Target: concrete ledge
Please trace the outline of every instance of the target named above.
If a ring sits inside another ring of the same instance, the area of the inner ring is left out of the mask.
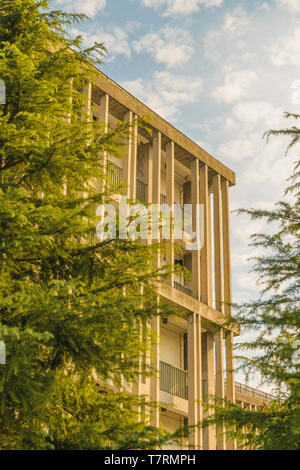
[[[199,313],[204,320],[204,326],[211,330],[211,323],[221,326],[230,331],[232,331],[235,336],[239,336],[240,332],[238,327],[230,327],[223,324],[227,322],[227,317],[213,308],[182,292],[174,288],[169,285],[164,286],[159,288],[158,292],[163,298],[176,304],[180,307],[189,311],[190,312]]]
[[[161,390],[160,391],[160,403],[162,407],[165,403],[167,409],[183,416],[188,416],[188,400],[175,396]]]

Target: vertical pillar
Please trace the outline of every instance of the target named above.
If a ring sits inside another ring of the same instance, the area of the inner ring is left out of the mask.
[[[204,332],[206,333],[202,333],[202,369],[204,382],[203,387],[204,391],[204,395],[203,397],[204,401],[208,402],[211,395],[215,396],[215,387],[214,364],[214,345],[213,336],[208,332]],[[215,427],[214,425],[208,427],[203,430],[203,448],[206,450],[212,450],[216,449],[215,434],[216,436]],[[204,419],[211,415],[212,411],[209,410],[204,413]]]
[[[231,269],[230,250],[230,231],[229,208],[229,184],[227,180],[223,180],[221,185],[222,189],[222,217],[223,239],[223,253],[224,275],[224,311],[227,316],[231,316],[232,312],[232,306],[231,308],[232,298]],[[232,332],[228,332],[225,337],[226,343],[226,393],[227,399],[233,402],[235,401],[234,374],[233,347],[233,336]]]
[[[83,94],[86,98],[85,102],[84,103],[83,110],[82,121],[90,121],[91,119],[91,105],[92,87],[92,83],[89,81],[87,81],[83,89]]]
[[[150,381],[150,391],[151,401],[155,402],[158,406],[160,395],[160,379],[159,375],[160,365],[160,346],[159,342],[160,330],[160,317],[157,316],[152,319],[152,330],[156,336],[156,342],[153,346],[152,353],[152,367],[155,372]],[[153,138],[152,161],[153,182],[152,187],[152,203],[156,204],[160,204],[161,182],[161,133],[160,132]],[[158,427],[159,425],[159,408],[157,405],[152,412],[152,425]],[[160,256],[158,254],[157,264],[159,268],[160,265]],[[156,301],[159,302],[159,297]]]
[[[100,122],[104,123],[105,125],[104,132],[106,133],[108,132],[109,118],[109,95],[105,94],[100,97],[99,112],[98,117]],[[107,153],[106,151],[102,154],[103,164],[103,172],[104,176],[106,174],[107,158]],[[97,191],[99,192],[103,192],[105,186],[104,184],[104,180],[100,179],[97,184]]]
[[[215,335],[215,356],[216,372],[215,383],[216,389],[215,393],[217,397],[224,400],[225,396],[224,385],[224,371],[223,348],[223,329],[221,328]],[[217,427],[217,450],[225,450],[225,429],[222,425]]]
[[[232,283],[231,279],[230,236],[230,224],[229,201],[229,184],[227,180],[222,180],[221,186],[222,192],[222,220],[223,242],[223,255],[224,277],[224,313],[228,316],[232,316]],[[234,370],[233,338],[233,332],[227,331],[225,337],[226,363],[226,389],[225,393],[228,401],[235,403],[235,393]],[[237,442],[231,440],[227,442],[227,448],[232,449],[236,448]]]
[[[133,118],[134,120],[133,127],[131,131],[132,132],[131,147],[132,145],[131,154],[131,166],[130,170],[131,174],[130,179],[130,198],[134,200],[136,199],[136,179],[137,157],[137,137],[138,129],[136,119],[137,121],[137,117],[135,114]]]
[[[123,120],[128,123],[130,124],[129,135],[128,134],[127,154],[125,158],[123,160],[123,179],[125,184],[126,184],[125,194],[129,199],[131,196],[131,172],[132,150],[132,131],[131,127],[133,118],[133,114],[132,111],[128,111],[124,116]]]
[[[221,178],[219,174],[213,175],[213,195],[214,217],[214,262],[215,284],[215,309],[222,313],[223,303],[222,254],[222,228],[221,193]],[[223,331],[221,328],[215,335],[215,351],[216,373],[216,397],[223,399],[225,398],[224,385],[224,371],[223,348]],[[225,450],[225,441],[224,426],[219,426],[217,429],[217,450]]]
[[[197,426],[197,410],[198,406],[196,401],[197,399],[197,326],[196,313],[191,313],[188,318],[188,422],[189,426]],[[193,448],[197,446],[198,440],[198,429],[193,430],[195,431],[191,431],[189,438],[189,443]]]
[[[166,151],[166,200],[167,204],[170,208],[170,219],[172,220],[170,230],[170,251],[168,257],[168,264],[174,266],[174,210],[172,210],[174,204],[175,194],[175,165],[174,146],[174,142],[172,141],[167,144]],[[174,283],[174,275],[172,272],[171,277],[171,287]]]
[[[197,206],[200,202],[200,180],[199,165],[199,161],[196,157],[191,163],[191,192],[192,214],[192,220],[193,218],[192,226],[193,233],[197,230],[197,226],[196,222],[199,215],[197,212]],[[200,285],[200,246],[198,246],[196,250],[193,250],[192,255],[192,293],[195,298],[199,300],[201,296]]]
[[[223,237],[223,252],[224,274],[224,292],[225,312],[227,315],[231,315],[232,311],[231,303],[232,299],[231,268],[230,249],[230,235],[229,194],[229,184],[227,180],[223,180],[221,185],[222,187],[222,215]]]
[[[197,407],[197,419],[198,423],[202,421],[203,413],[202,402],[203,398],[202,375],[202,326],[201,315],[197,314],[196,322],[197,334],[197,361],[196,359],[197,365],[197,400],[198,398]],[[198,449],[203,449],[203,432],[200,427],[198,430]]]
[[[207,332],[207,347],[206,351],[207,357],[207,391],[209,396],[215,396],[215,384],[214,361],[214,339],[213,335],[209,332]],[[208,427],[208,450],[216,450],[216,430],[214,425]],[[211,413],[211,411],[208,412]]]
[[[153,374],[150,378],[150,401],[154,402],[155,406],[153,408],[151,415],[151,425],[155,427],[159,427],[159,412],[160,390],[160,341],[159,337],[160,335],[160,316],[154,316],[151,321],[151,328],[155,335],[155,342],[153,345],[152,349],[151,366],[153,370]]]
[[[147,186],[148,191],[147,198],[147,202],[150,203],[152,202],[153,192],[153,148],[152,144],[149,143],[144,146],[146,155],[147,165],[147,182],[148,188]]]
[[[230,235],[229,194],[229,184],[227,180],[223,180],[221,185],[222,189],[222,216],[223,238],[223,252],[224,274],[224,298],[225,306],[224,310],[227,315],[231,315],[232,311],[231,303],[232,301],[232,294],[231,271],[230,246]]]
[[[153,145],[149,143],[144,146],[144,155],[146,155],[147,167],[147,201],[150,205],[152,203],[153,191]],[[151,244],[151,230],[148,230],[148,244]]]
[[[215,174],[213,178],[213,194],[214,216],[214,261],[215,283],[215,300],[216,304],[215,306],[216,310],[222,312],[223,306],[223,281],[222,276],[223,272],[222,265],[222,216],[221,193],[221,178],[219,174]]]
[[[152,156],[153,158],[153,162],[152,195],[152,204],[155,204],[155,209],[152,205],[152,215],[153,239],[159,240],[160,236],[158,228],[159,228],[159,210],[161,190],[161,134],[159,131],[153,139],[153,152]],[[159,259],[157,264],[160,265]]]
[[[148,319],[143,322],[142,329],[142,338],[146,345],[146,353],[143,359],[143,370],[148,373],[151,369],[152,361],[152,345],[151,343],[152,339],[151,335],[152,327],[151,320]],[[143,377],[143,382],[145,385],[146,390],[142,393],[146,395],[145,400],[144,410],[146,417],[147,422],[150,426],[151,422],[151,409],[150,405],[151,397],[151,380],[153,379],[148,375]]]
[[[85,98],[83,102],[83,111],[81,117],[82,122],[90,123],[92,118],[91,115],[91,107],[92,87],[92,83],[89,81],[85,81],[85,84],[82,92]],[[87,197],[87,193],[84,191],[80,191],[78,196],[85,198]]]
[[[210,287],[211,265],[211,252],[210,248],[211,244],[210,237],[211,230],[210,229],[210,208],[208,190],[208,169],[207,165],[202,165],[200,168],[200,204],[203,204],[204,208],[204,243],[201,252],[200,260],[201,270],[201,298],[202,302],[206,304],[211,305],[212,301],[212,295]]]
[[[105,125],[105,131],[103,132],[107,133],[108,131],[108,127],[109,107],[109,96],[108,94],[104,94],[100,97],[99,112],[98,117],[101,123],[102,121]]]
[[[161,184],[161,134],[159,131],[155,137],[154,136],[153,143],[153,183],[152,188],[153,192],[152,201],[155,204],[160,204]]]
[[[142,369],[142,361],[143,359],[141,354],[139,355],[138,366],[138,374],[132,384],[132,393],[137,396],[141,396],[141,389]],[[139,339],[142,343],[143,340],[142,323],[135,320],[135,324],[138,330]],[[138,413],[138,421],[142,420],[141,419],[141,407],[139,404],[136,409]],[[143,288],[141,288],[141,293],[143,293]]]

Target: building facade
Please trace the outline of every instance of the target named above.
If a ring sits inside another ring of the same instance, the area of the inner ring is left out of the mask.
[[[235,183],[235,173],[102,73],[98,71],[85,90],[93,119],[105,122],[109,128],[114,129],[120,120],[134,123],[136,117],[150,117],[151,136],[146,130],[135,125],[129,138],[127,156],[122,161],[111,155],[105,155],[108,170],[115,181],[123,180],[127,186],[126,197],[143,202],[161,204],[192,204],[193,212],[197,204],[202,204],[204,222],[203,245],[201,249],[187,251],[182,241],[171,238],[172,242],[181,244],[181,254],[174,249],[158,262],[179,263],[190,271],[191,277],[187,283],[181,275],[173,274],[170,283],[160,289],[159,296],[185,311],[185,317],[174,316],[167,319],[153,318],[151,327],[159,339],[152,352],[146,359],[159,373],[149,377],[142,377],[133,385],[135,393],[148,396],[150,400],[162,404],[152,413],[152,424],[173,432],[183,424],[196,425],[202,418],[204,412],[201,403],[210,394],[239,403],[246,408],[254,409],[270,399],[267,394],[234,382],[233,343],[234,336],[239,334],[238,329],[224,326],[226,318],[231,315],[232,290],[231,285],[229,191]],[[221,430],[216,430],[213,426],[203,431],[197,429],[189,438],[189,444],[198,449],[225,449],[233,446],[226,442]]]

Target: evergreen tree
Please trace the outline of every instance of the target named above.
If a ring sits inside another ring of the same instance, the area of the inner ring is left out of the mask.
[[[6,85],[6,105],[0,105],[0,338],[6,345],[6,364],[0,364],[0,449],[68,449],[149,448],[169,441],[171,437],[162,431],[151,428],[143,418],[138,423],[136,409],[142,405],[147,408],[142,398],[124,393],[120,378],[131,383],[139,372],[141,354],[145,353],[146,345],[140,341],[140,326],[157,314],[169,314],[169,307],[162,302],[157,306],[156,286],[167,274],[168,269],[155,269],[156,247],[128,240],[100,240],[95,237],[96,209],[99,204],[110,200],[110,195],[118,190],[107,177],[105,191],[100,192],[95,189],[95,181],[105,177],[100,157],[105,152],[122,158],[130,129],[128,125],[120,122],[116,129],[105,132],[103,123],[89,119],[82,91],[92,73],[92,66],[100,63],[104,52],[103,43],[84,50],[81,37],[71,38],[67,30],[75,23],[85,19],[84,15],[67,14],[61,11],[49,11],[48,0],[2,0],[0,7],[0,78]],[[112,394],[107,386],[108,378],[121,387],[119,393]]]
[[[219,423],[224,422],[227,428],[233,430],[229,433],[236,438],[239,446],[243,448],[285,450],[299,450],[300,445],[300,244],[300,159],[295,164],[293,173],[289,179],[284,200],[277,203],[273,210],[241,210],[240,213],[248,214],[252,220],[264,220],[269,224],[274,224],[273,233],[253,234],[251,245],[262,249],[263,254],[255,259],[254,271],[258,276],[258,280],[261,287],[261,295],[257,300],[238,306],[235,321],[239,322],[244,330],[257,332],[255,340],[243,343],[239,347],[253,353],[245,357],[241,355],[242,366],[247,374],[258,370],[264,382],[272,384],[274,391],[274,401],[255,412],[244,410],[240,407],[232,404],[225,404],[215,399],[214,405],[215,413],[211,421]],[[291,138],[287,151],[300,143],[300,129],[295,125],[287,129],[267,131],[266,137],[284,135]],[[287,118],[299,119],[300,115],[286,113]]]

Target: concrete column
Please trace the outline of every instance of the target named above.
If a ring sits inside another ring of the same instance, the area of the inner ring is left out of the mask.
[[[203,417],[203,408],[202,404],[203,396],[202,389],[203,391],[202,382],[203,379],[202,374],[202,324],[201,315],[197,314],[196,322],[197,334],[197,391],[197,400],[198,398],[197,407],[197,423],[201,422]],[[203,449],[203,432],[201,428],[198,431],[198,439],[197,446],[199,450]]]
[[[147,183],[148,187],[147,202],[150,203],[152,202],[153,192],[153,145],[149,143],[144,145],[144,152],[146,153],[147,157],[146,156],[147,164]]]
[[[231,269],[230,225],[229,198],[229,184],[227,180],[222,180],[221,186],[222,192],[222,220],[223,242],[223,255],[224,277],[224,313],[228,316],[232,316],[232,290]],[[225,392],[227,399],[235,403],[235,393],[234,370],[233,336],[233,332],[226,332],[225,338],[226,358],[226,390]],[[236,441],[227,441],[227,449],[235,449],[237,444]]]
[[[195,232],[197,228],[196,224],[197,214],[197,204],[200,204],[200,180],[199,165],[199,161],[196,157],[191,163],[191,194],[192,212],[192,216],[193,220],[192,227],[193,232]],[[200,277],[200,245],[197,249],[192,251],[192,294],[196,299],[200,300],[201,296]]]
[[[212,334],[208,332],[207,335],[207,380],[208,396],[215,396],[215,384],[214,361],[214,338]],[[216,449],[216,433],[215,426],[208,427],[208,442],[209,450],[213,450]]]
[[[153,370],[153,374],[150,378],[150,401],[155,403],[158,405],[160,400],[160,373],[159,375],[160,367],[160,346],[159,342],[160,330],[160,316],[156,316],[152,318],[151,323],[152,330],[156,336],[156,340],[152,347],[151,366]],[[151,425],[155,427],[159,426],[159,406],[154,406],[152,410],[151,417]]]
[[[85,121],[90,121],[91,119],[91,104],[92,88],[92,84],[89,80],[85,85],[83,89],[83,94],[86,98],[85,103],[84,101],[82,120]]]
[[[212,194],[212,185],[208,185],[208,251],[209,255],[208,272],[208,305],[212,307],[213,307],[213,294],[212,273],[212,220],[212,214],[211,199],[210,195]]]
[[[156,209],[152,211],[152,223],[154,230],[153,236],[152,234],[153,239],[160,240],[160,234],[158,230],[157,224],[159,224],[159,212],[158,208],[160,203],[161,187],[161,134],[159,131],[153,139],[153,166],[152,189],[152,203],[156,205]],[[158,231],[157,235],[155,232]],[[157,264],[160,265],[160,262]]]
[[[99,121],[105,124],[104,134],[108,132],[109,120],[109,94],[105,94],[100,97],[99,113],[98,116]],[[97,191],[99,192],[103,192],[105,186],[104,181],[105,180],[100,179],[97,183]],[[103,166],[103,173],[106,174],[107,158],[107,153],[106,151],[102,154]]]
[[[211,395],[215,396],[215,385],[214,362],[214,340],[213,336],[210,332],[202,333],[202,362],[203,378],[206,379],[206,394],[205,401],[207,401]],[[214,425],[205,429],[203,435],[204,443],[203,441],[203,446],[205,450],[212,450],[216,449],[216,429]],[[206,418],[208,416],[213,412],[209,411],[205,413]]]
[[[142,364],[142,356],[140,353],[138,363],[138,374],[132,384],[132,393],[135,395],[140,396],[141,394]],[[138,333],[140,342],[144,341],[143,340],[142,322],[135,321],[135,324],[138,330]],[[141,408],[139,404],[136,409],[138,413],[138,421],[140,421],[141,415]],[[141,288],[141,293],[143,293],[143,288]]]
[[[200,260],[201,270],[201,299],[203,303],[210,305],[212,300],[210,285],[211,268],[210,231],[210,207],[208,191],[208,169],[207,165],[202,165],[200,168],[200,203],[204,205],[204,242],[203,246],[201,250]]]
[[[222,312],[223,308],[223,271],[222,266],[223,262],[222,257],[222,215],[221,192],[221,178],[219,174],[215,174],[213,178],[213,194],[214,216],[214,260],[215,282],[215,300],[216,304],[215,306],[216,310]]]
[[[166,151],[166,200],[167,204],[170,208],[173,207],[175,196],[175,163],[174,146],[174,142],[172,141],[167,144]],[[172,220],[171,224],[170,233],[170,250],[167,259],[167,263],[174,266],[174,225],[173,221],[174,217],[174,211],[170,209],[170,219]],[[172,272],[170,282],[172,287],[174,284],[174,275]]]
[[[107,133],[108,131],[109,108],[109,95],[107,94],[103,94],[100,98],[99,110],[99,114],[98,115],[99,121],[104,123],[106,127],[104,132]]]
[[[134,121],[132,131],[131,129],[132,134],[131,145],[132,146],[131,153],[131,166],[130,170],[131,174],[130,179],[130,198],[134,200],[136,199],[136,179],[137,157],[137,139],[138,129],[136,119],[137,121],[137,116],[135,115],[134,114],[133,119]]]
[[[225,301],[224,310],[226,315],[231,315],[232,311],[231,302],[232,304],[232,293],[231,270],[230,245],[230,225],[229,202],[229,184],[227,180],[222,180],[221,186],[222,188],[222,217],[223,239],[223,253],[224,275],[224,303]]]
[[[151,363],[152,367],[156,372],[150,379],[150,399],[158,404],[160,396],[160,380],[159,376],[160,364],[160,347],[159,343],[160,329],[160,317],[157,316],[152,319],[152,328],[157,340],[152,349],[152,359]],[[161,133],[160,132],[153,138],[152,161],[152,169],[153,173],[152,182],[152,201],[155,205],[160,203],[161,184]],[[153,409],[152,419],[151,422],[153,426],[159,427],[159,408],[157,407]],[[157,262],[157,266],[160,267],[160,257],[158,254]],[[159,302],[159,297],[156,301]]]
[[[152,349],[151,345],[152,337],[151,339],[152,329],[152,320],[146,319],[142,326],[143,330],[143,337],[142,335],[143,340],[146,344],[147,348],[146,350],[146,354],[144,358],[144,364],[145,370],[149,372],[151,368],[152,362]],[[146,392],[144,392],[145,396],[145,411],[147,422],[150,426],[151,422],[151,411],[149,403],[151,400],[151,376],[146,375],[143,381],[144,385],[145,383]]]
[[[234,365],[233,342],[233,333],[231,332],[226,332],[225,337],[226,362],[226,395],[227,399],[235,403],[235,395],[234,374]]]
[[[127,154],[125,158],[123,160],[123,180],[126,185],[125,194],[129,199],[131,196],[131,186],[132,180],[131,182],[132,174],[131,170],[132,154],[132,130],[130,127],[129,132],[127,148]],[[123,120],[131,125],[133,120],[133,115],[132,111],[128,111],[124,116]]]
[[[197,361],[197,319],[196,321],[197,313],[191,313],[188,318],[188,422],[189,426],[193,426],[197,425],[198,406],[196,401],[197,399],[197,370],[198,366]],[[195,429],[195,431],[190,433],[189,439],[189,443],[193,448],[197,446],[198,442],[198,429]]]
[[[231,266],[230,251],[230,231],[229,208],[229,184],[227,180],[223,180],[221,185],[222,187],[222,218],[223,240],[223,253],[224,275],[224,311],[226,315],[231,316],[232,312],[232,306],[231,308],[232,298]],[[234,372],[233,345],[233,333],[229,332],[225,336],[226,344],[226,395],[228,400],[235,402]]]
[[[215,352],[216,374],[215,378],[216,382],[216,397],[220,398],[224,400],[225,396],[224,383],[224,371],[223,348],[223,329],[220,329],[215,335]],[[225,450],[225,426],[217,426],[217,450]]]
[[[152,187],[153,191],[152,202],[155,204],[160,204],[161,184],[161,134],[162,133],[158,132],[157,133],[153,140],[153,180]]]

